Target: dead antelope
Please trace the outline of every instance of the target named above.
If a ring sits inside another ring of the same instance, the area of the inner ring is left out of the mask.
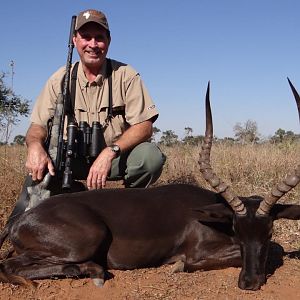
[[[217,192],[213,192],[193,185],[181,184],[169,185],[146,189],[122,189],[98,190],[53,196],[21,215],[7,230],[17,256],[4,260],[0,265],[0,278],[1,282],[23,283],[25,279],[41,279],[56,276],[90,276],[96,285],[102,286],[105,279],[105,269],[119,269],[124,270],[157,266],[175,263],[175,270],[189,271],[225,268],[231,266],[242,267],[238,284],[241,289],[257,290],[266,282],[266,262],[269,244],[272,233],[273,221],[279,218],[300,219],[300,205],[275,204],[282,196],[300,182],[300,168],[273,189],[263,200],[259,197],[239,197],[213,173],[210,163],[210,153],[212,144],[213,130],[208,87],[206,97],[206,132],[199,163],[204,177]],[[290,82],[297,103],[299,115],[300,102],[298,94]]]

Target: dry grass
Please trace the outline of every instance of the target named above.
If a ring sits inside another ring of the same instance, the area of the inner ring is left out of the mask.
[[[0,146],[0,204],[0,224],[1,228],[3,227],[8,215],[11,211],[14,204],[19,195],[24,178],[25,174],[25,146]]]
[[[295,169],[298,164],[300,157],[299,153],[300,145],[296,145],[285,147],[271,144],[255,145],[241,145],[217,144],[212,147],[211,163],[214,170],[225,182],[229,183],[239,196],[246,196],[256,194],[263,196],[265,193],[269,192],[273,185],[274,185]],[[210,188],[201,176],[198,163],[199,153],[200,147],[192,146],[184,146],[180,145],[175,147],[165,147],[161,149],[168,157],[163,173],[157,184],[173,182],[192,182],[205,187]],[[297,187],[287,195],[283,200],[285,202],[300,203],[299,199],[300,187]]]

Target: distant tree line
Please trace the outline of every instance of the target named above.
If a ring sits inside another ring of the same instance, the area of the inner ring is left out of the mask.
[[[244,123],[236,123],[233,128],[234,137],[228,137],[220,138],[214,137],[215,142],[235,143],[244,144],[254,144],[266,142],[269,142],[277,144],[282,143],[292,143],[300,140],[300,135],[296,134],[292,131],[286,131],[280,128],[270,137],[266,139],[262,139],[258,129],[257,123],[252,120],[248,120]],[[161,132],[161,130],[154,126],[153,132],[152,141],[162,145],[169,146],[173,146],[178,144],[191,145],[197,145],[201,144],[204,138],[204,135],[193,135],[193,129],[190,127],[184,127],[185,133],[184,137],[180,140],[177,134],[172,130],[168,130]],[[156,142],[156,137],[158,133],[161,133],[160,139]]]
[[[256,122],[249,120],[244,123],[245,124],[238,123],[233,127],[234,137],[226,137],[222,138],[214,137],[214,142],[218,143],[243,144],[253,144],[269,142],[275,144],[282,144],[280,143],[290,144],[295,142],[300,141],[300,135],[296,134],[292,131],[286,131],[283,129],[279,128],[272,136],[267,139],[261,139]],[[184,127],[185,133],[184,138],[179,139],[178,135],[172,130],[167,130],[162,132],[159,128],[153,126],[153,134],[151,140],[149,141],[154,142],[160,145],[168,146],[172,146],[181,144],[188,145],[200,145],[204,139],[204,135],[193,135],[193,129],[190,127]],[[16,135],[13,140],[12,145],[25,145],[25,136],[21,135]],[[156,137],[160,132],[161,134],[159,141]],[[6,143],[0,140],[0,145],[6,144]]]
[[[11,135],[13,126],[16,126],[20,121],[19,117],[27,117],[29,113],[29,101],[17,95],[4,82],[5,74],[3,71],[0,75],[0,145],[8,144],[8,141]],[[184,128],[185,133],[184,137],[180,140],[177,134],[172,130],[168,130],[161,132],[160,128],[154,127],[151,141],[166,146],[172,146],[177,144],[192,145],[200,145],[205,137],[202,135],[193,135],[193,130],[190,126]],[[252,120],[248,120],[244,123],[236,123],[233,128],[234,133],[234,137],[225,137],[221,139],[214,137],[215,142],[237,143],[246,144],[252,143],[252,144],[265,142],[266,139],[261,140],[261,136],[258,131],[258,127],[256,122]],[[300,140],[300,136],[292,131],[286,131],[280,128],[266,141],[277,144],[282,143],[292,143]],[[21,135],[16,135],[11,144],[25,145],[25,136]],[[159,133],[161,133],[159,141],[156,137]]]

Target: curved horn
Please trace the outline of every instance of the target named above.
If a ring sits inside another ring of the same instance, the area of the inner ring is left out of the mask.
[[[270,194],[266,196],[262,202],[261,202],[256,214],[261,215],[267,215],[270,211],[274,204],[283,196],[297,185],[300,181],[300,165],[298,165],[293,174],[288,175],[283,181],[279,183],[272,189]],[[290,78],[287,78],[295,99],[297,106],[299,118],[300,120],[300,99],[299,95],[297,91],[289,79]]]
[[[240,199],[231,191],[230,187],[221,180],[213,171],[210,162],[210,156],[212,144],[213,136],[213,129],[211,109],[210,102],[210,82],[208,82],[207,90],[206,95],[206,128],[204,141],[202,147],[202,151],[200,152],[200,156],[199,160],[200,170],[205,180],[218,192],[219,192],[232,208],[236,214],[241,215],[246,215],[246,209],[244,205]]]

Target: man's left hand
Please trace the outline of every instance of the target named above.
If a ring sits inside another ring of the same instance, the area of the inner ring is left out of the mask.
[[[112,164],[112,160],[116,157],[116,154],[110,149],[112,148],[107,147],[102,151],[92,165],[89,171],[89,173],[87,179],[87,186],[89,190],[92,189],[100,189],[105,187],[106,183],[107,177],[111,169]]]

